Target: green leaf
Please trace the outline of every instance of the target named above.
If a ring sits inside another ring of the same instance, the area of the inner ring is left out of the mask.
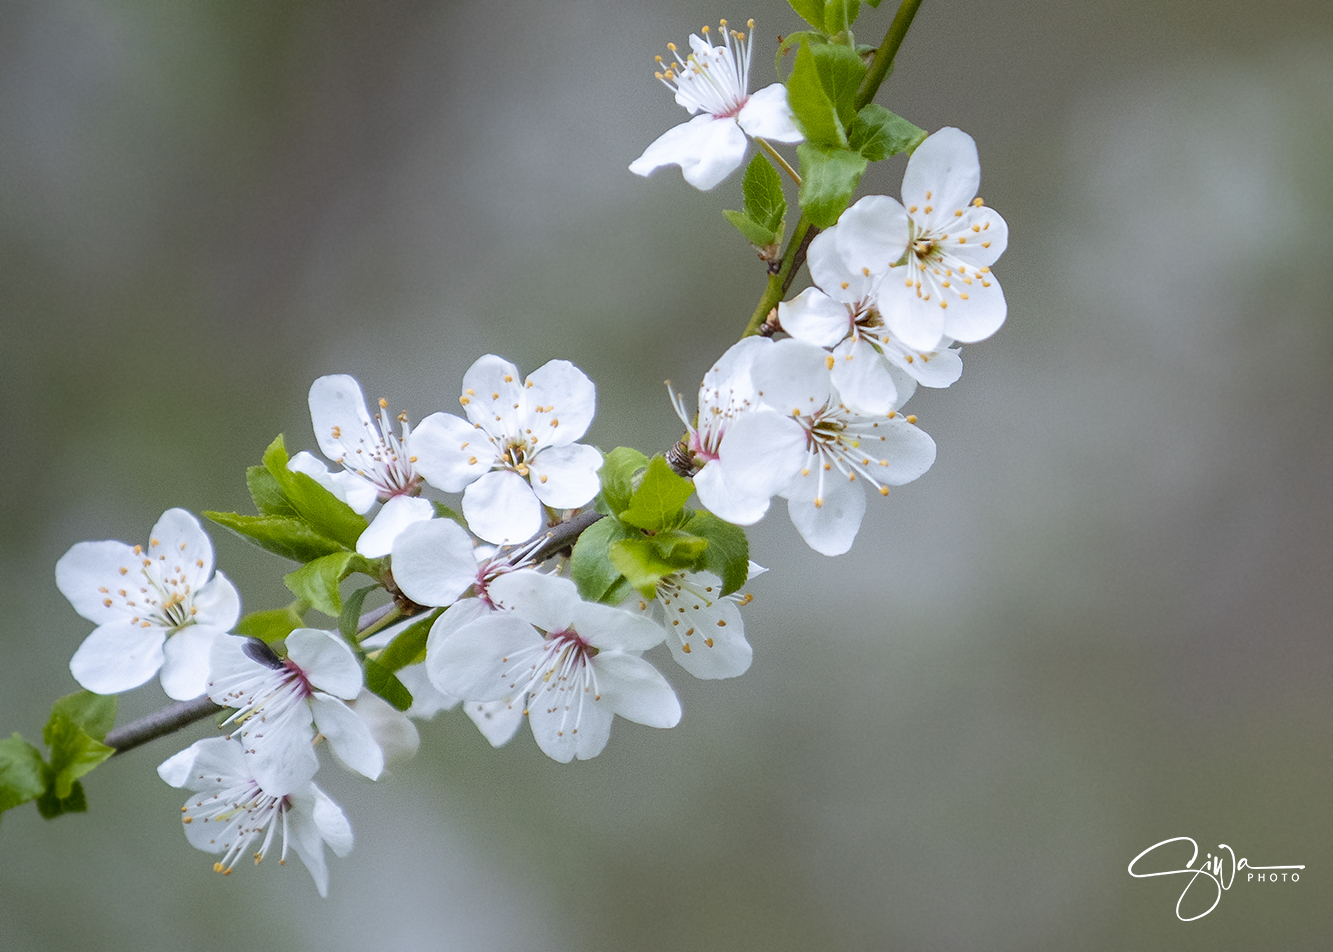
[[[809,144],[841,147],[846,145],[845,132],[834,103],[825,90],[815,55],[809,43],[801,43],[793,69],[787,81],[788,99],[797,123]],[[828,44],[821,44],[817,48],[824,49]]]
[[[94,738],[70,717],[54,711],[43,731],[43,738],[50,751],[50,762],[48,770],[48,791],[54,794],[55,798],[62,801],[71,798],[75,782],[111,756],[115,751]]]
[[[777,233],[756,222],[743,212],[723,209],[722,213],[727,219],[750,243],[762,248],[777,244],[780,240]]]
[[[873,8],[877,8],[882,0],[864,0]]]
[[[798,148],[801,163],[802,183],[800,190],[800,201],[805,214],[817,227],[826,228],[834,224],[849,202],[868,163],[866,158],[858,153],[843,149],[827,148],[803,142]]]
[[[394,673],[375,660],[365,659],[363,663],[367,688],[382,698],[400,711],[405,711],[412,705],[413,699],[411,694]]]
[[[793,10],[817,30],[824,30],[824,18],[825,4],[824,0],[787,0]]]
[[[339,616],[339,630],[345,639],[355,646],[359,646],[358,638],[360,617],[365,598],[371,592],[380,587],[377,583],[372,585],[357,589],[345,602]]]
[[[66,718],[96,741],[102,741],[114,725],[119,699],[114,695],[100,695],[86,690],[65,696],[56,701],[52,709],[52,715],[59,715]]]
[[[695,565],[703,555],[708,545],[707,539],[679,529],[671,529],[659,532],[650,538],[651,543],[664,562],[673,566],[675,572],[693,569]]]
[[[443,612],[438,610],[427,614],[400,633],[382,651],[376,660],[383,667],[390,671],[396,671],[408,665],[424,660],[426,643],[431,629]]]
[[[629,447],[617,447],[605,455],[603,464],[598,472],[602,487],[598,510],[606,514],[618,514],[628,507],[636,487],[635,476],[648,466],[648,458],[642,453]],[[601,509],[601,503],[606,505],[606,509]]]
[[[344,551],[321,557],[284,576],[284,582],[292,593],[308,602],[319,611],[336,618],[342,613],[342,601],[339,591],[339,582],[353,572],[358,570],[373,575],[374,567],[368,560],[356,553]]]
[[[299,599],[284,608],[250,613],[240,620],[236,628],[237,634],[260,639],[265,642],[274,642],[285,638],[291,631],[304,626],[304,614],[311,606],[309,601]]]
[[[365,518],[357,514],[345,503],[306,474],[294,472],[288,468],[288,458],[283,438],[280,434],[264,453],[263,462],[300,518],[318,533],[340,543],[347,548],[354,548],[359,537],[368,525]]]
[[[45,764],[39,751],[15,732],[10,738],[0,742],[0,812],[36,799],[46,791]]]
[[[830,43],[813,47],[812,52],[822,88],[835,109],[841,126],[845,128],[856,117],[855,98],[867,70],[866,66],[859,55],[849,46]],[[837,144],[846,144],[844,139]]]
[[[297,513],[285,496],[276,478],[264,466],[250,466],[246,472],[247,486],[257,511],[262,515],[272,515],[296,517]]]
[[[450,507],[440,502],[436,501],[432,503],[437,518],[449,519],[455,522],[465,529],[468,528],[466,521],[461,514]]]
[[[677,571],[677,567],[664,560],[650,539],[641,538],[613,542],[608,551],[610,561],[638,592],[646,598],[655,597],[657,586],[662,577]]]
[[[620,515],[620,520],[629,525],[652,531],[669,528],[679,522],[682,508],[693,492],[693,482],[676,474],[667,463],[663,455],[659,454],[652,458],[639,486],[632,496],[630,505]]]
[[[233,513],[206,511],[202,515],[229,529],[251,542],[279,556],[301,562],[305,562],[346,549],[336,541],[320,534],[298,518],[279,516],[252,516]]]
[[[877,104],[872,103],[862,108],[848,128],[849,147],[871,161],[879,161],[900,153],[913,151],[927,136],[927,132]]]
[[[774,232],[781,231],[787,208],[780,174],[763,155],[756,154],[747,167],[743,179],[744,211],[753,221]]]
[[[859,15],[859,8],[860,0],[826,0],[823,18],[823,28],[825,33],[832,35],[848,31]]]
[[[68,794],[62,797],[49,788],[37,800],[37,805],[40,815],[44,818],[49,820],[66,813],[87,812],[87,803],[83,788],[80,782],[75,779],[70,786]]]
[[[730,594],[744,585],[749,573],[748,540],[743,529],[724,521],[710,513],[698,511],[683,528],[687,531],[706,539],[708,544],[699,568],[716,574],[722,581],[722,594]]]
[[[612,516],[600,520],[584,531],[575,544],[570,562],[570,575],[583,599],[608,604],[617,604],[620,599],[613,601],[609,599],[624,578],[621,571],[613,565],[609,557],[609,549],[614,543],[624,540],[636,540],[644,538],[641,531],[621,523]]]
[[[819,31],[796,31],[783,37],[779,45],[775,59],[775,69],[780,75],[782,62],[789,52],[803,43],[814,46],[827,42],[827,38]]]

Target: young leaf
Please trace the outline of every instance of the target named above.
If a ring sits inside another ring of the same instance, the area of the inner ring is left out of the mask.
[[[659,556],[678,571],[692,569],[703,555],[708,545],[707,539],[679,529],[671,529],[659,532],[651,537],[651,541]]]
[[[823,18],[824,23],[823,28],[825,33],[832,35],[848,31],[859,15],[859,6],[860,0],[826,0]]]
[[[325,614],[338,618],[342,611],[342,602],[339,590],[339,583],[353,568],[354,560],[366,561],[356,553],[343,551],[321,557],[284,576],[284,582],[294,595],[311,603],[314,608]]]
[[[847,206],[868,163],[864,156],[846,149],[827,148],[803,142],[798,148],[801,163],[802,183],[800,190],[801,206],[808,217],[817,227],[826,228],[834,224]]]
[[[54,790],[49,787],[37,800],[38,811],[42,817],[49,820],[67,813],[87,811],[87,803],[83,788],[80,782],[76,780],[71,783],[68,795],[62,797],[56,794]],[[47,779],[52,779],[49,767],[47,773]]]
[[[45,764],[39,751],[15,732],[10,738],[0,742],[0,813],[6,810],[35,799],[45,793],[47,785],[44,775]]]
[[[62,801],[71,798],[75,782],[111,756],[115,751],[92,737],[71,718],[54,711],[43,731],[43,738],[50,751],[50,762],[48,770],[48,792],[53,793],[55,798]]]
[[[750,243],[762,248],[779,243],[780,239],[776,232],[763,226],[744,213],[732,210],[723,210],[722,213],[727,219]]]
[[[413,700],[411,693],[392,672],[375,660],[365,658],[363,665],[367,689],[378,695],[401,712],[411,707]]]
[[[723,584],[722,595],[730,594],[744,585],[749,573],[748,540],[743,529],[722,520],[710,513],[699,511],[685,524],[684,529],[707,540],[708,544],[699,568],[712,572],[720,578]]]
[[[339,615],[339,630],[345,639],[355,646],[359,643],[357,638],[362,607],[365,599],[368,594],[380,587],[377,583],[356,590],[348,597]]]
[[[340,543],[316,532],[300,519],[281,516],[251,516],[232,513],[205,511],[203,516],[229,529],[251,542],[277,555],[300,562],[307,562],[329,554],[346,550]]]
[[[52,716],[58,715],[66,718],[96,741],[102,741],[114,725],[119,699],[113,695],[101,695],[85,690],[62,697],[55,702],[52,709]]]
[[[598,473],[602,488],[599,500],[598,511],[608,514],[618,514],[628,507],[636,487],[635,476],[648,466],[648,459],[642,452],[626,447],[617,447],[605,455],[603,464]],[[607,508],[602,508],[603,502]]]
[[[583,532],[575,545],[570,562],[570,575],[583,599],[615,605],[619,600],[612,601],[611,597],[623,578],[621,571],[610,561],[609,548],[618,541],[643,539],[642,531],[621,523],[614,518],[604,518],[595,523]]]
[[[390,671],[396,671],[408,665],[424,660],[426,643],[433,624],[442,615],[442,610],[436,610],[424,616],[397,635],[376,659],[380,665]]]
[[[276,478],[264,466],[250,466],[246,472],[247,486],[257,511],[262,515],[272,515],[296,517],[297,513],[285,496]]]
[[[646,598],[655,597],[657,586],[663,576],[672,573],[678,569],[662,558],[649,538],[641,538],[613,542],[608,551],[610,561],[638,592]]]
[[[824,0],[788,0],[789,4],[793,10],[817,30],[824,30],[824,16],[825,4]]]
[[[652,531],[669,528],[679,521],[682,508],[693,492],[693,482],[674,473],[662,455],[658,454],[651,459],[641,483],[632,496],[630,504],[620,515],[620,520],[629,525]]]
[[[436,501],[432,503],[437,517],[451,520],[459,524],[462,528],[467,529],[467,522],[461,514],[450,507],[440,502]]]
[[[779,44],[775,59],[775,71],[781,74],[782,61],[791,51],[804,43],[814,46],[828,42],[827,38],[819,31],[797,31],[784,36]]]
[[[756,154],[749,164],[743,177],[744,211],[751,220],[775,233],[780,232],[785,218],[787,205],[779,173],[763,155]]]
[[[879,161],[900,153],[913,151],[927,136],[926,131],[873,102],[862,108],[847,130],[849,147],[871,161]]]
[[[844,128],[834,104],[825,90],[815,56],[809,43],[801,43],[793,69],[787,81],[788,100],[798,125],[804,134],[808,144],[842,147],[847,143]],[[823,49],[827,44],[817,47]]]
[[[857,92],[867,70],[866,65],[853,49],[844,45],[830,43],[821,45],[811,50],[823,90],[836,110],[839,121],[843,127],[853,121],[856,115],[855,100]]]
[[[236,634],[259,639],[265,642],[273,642],[283,639],[294,630],[304,626],[303,616],[311,606],[309,601],[299,599],[284,608],[250,613],[241,619],[235,628]]]
[[[290,471],[283,438],[280,434],[264,453],[263,462],[265,467],[274,478],[297,515],[317,532],[340,543],[347,548],[354,548],[359,537],[368,525],[365,518],[357,514],[345,503],[306,474]]]

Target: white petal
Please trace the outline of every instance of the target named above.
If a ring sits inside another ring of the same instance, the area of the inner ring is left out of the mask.
[[[877,303],[891,335],[908,348],[918,351],[929,351],[938,349],[945,337],[945,320],[949,317],[939,305],[939,297],[933,293],[930,300],[926,300],[912,287],[907,286],[909,269],[905,267],[896,269],[885,277],[877,292]]]
[[[896,486],[911,482],[926,472],[935,461],[937,449],[934,440],[926,433],[900,416],[881,422],[876,432],[884,441],[876,446],[867,440],[862,446],[869,455],[882,455],[889,465],[874,469],[875,477],[889,485]]]
[[[192,625],[184,628],[169,637],[164,646],[164,659],[160,675],[163,688],[168,696],[177,700],[191,700],[207,693],[210,654],[215,640],[224,636],[224,632],[216,628],[202,625]]]
[[[628,719],[651,727],[669,728],[678,724],[681,717],[681,707],[673,689],[663,676],[648,662],[637,656],[610,650],[598,655],[592,662],[596,668],[602,703],[615,713]]]
[[[587,760],[596,756],[604,749],[609,738],[614,713],[605,701],[598,701],[592,692],[545,683],[528,701],[529,723],[535,740],[542,751],[558,762],[567,763],[574,759]]]
[[[197,754],[197,748],[200,742],[195,744],[175,754],[159,765],[157,771],[162,780],[171,786],[179,788],[185,786],[193,772]]]
[[[492,435],[507,433],[517,436],[518,422],[527,417],[529,399],[515,365],[496,355],[484,355],[472,364],[464,376],[463,404],[469,419]]]
[[[153,561],[167,571],[168,576],[178,580],[175,587],[179,589],[197,590],[207,582],[213,571],[214,557],[211,541],[195,517],[184,509],[173,508],[163,514],[152,529],[147,554]]]
[[[75,652],[70,662],[71,673],[84,688],[95,693],[109,695],[129,690],[146,682],[160,669],[164,658],[163,645],[166,636],[163,628],[147,628],[128,622],[111,622],[100,626],[89,635]]]
[[[820,487],[820,472],[816,471],[795,480],[786,495],[789,501],[789,514],[795,527],[810,547],[821,554],[832,556],[843,554],[851,548],[863,518],[866,506],[865,495],[858,482],[852,482],[844,475],[835,469],[823,472],[822,491]]]
[[[815,284],[834,300],[844,304],[856,305],[868,300],[880,276],[866,267],[854,268],[849,264],[836,244],[839,225],[835,225],[816,236],[809,246],[807,257],[807,264],[811,277]]]
[[[851,327],[851,318],[845,305],[830,297],[818,288],[807,288],[791,301],[778,304],[781,329],[796,339],[822,347],[832,347],[847,338]]]
[[[723,467],[725,484],[738,493],[746,493],[751,498],[766,498],[783,490],[799,470],[805,460],[807,440],[805,429],[793,418],[766,409],[742,414],[729,426],[722,442],[718,463]],[[714,510],[722,518],[728,517]]]
[[[472,482],[487,472],[495,461],[497,453],[488,433],[471,423],[451,414],[435,413],[425,418],[408,436],[407,452],[416,459],[416,471],[431,485],[445,492],[460,492]]]
[[[752,650],[745,638],[740,609],[734,599],[718,597],[722,585],[716,577],[703,573],[693,573],[687,577],[691,588],[703,591],[712,586],[711,598],[684,589],[672,598],[660,597],[666,618],[667,644],[674,659],[693,676],[703,679],[720,679],[738,676],[748,670],[752,661]]]
[[[293,805],[286,814],[286,843],[290,844],[310,872],[321,897],[327,897],[328,887],[328,871],[323,849],[325,837],[315,816],[319,814],[324,823],[334,829],[336,822],[329,817],[330,812],[327,807],[320,808],[321,797],[341,816],[342,811],[311,782],[298,793],[292,795]],[[350,850],[351,832],[348,826],[345,837],[339,836],[340,841],[347,843]]]
[[[584,373],[567,360],[551,360],[527,377],[529,406],[534,419],[533,429],[539,446],[561,446],[570,444],[583,436],[594,417],[596,404],[595,385]]]
[[[945,223],[945,232],[940,235],[941,247],[971,270],[993,264],[1007,248],[1008,228],[1004,219],[993,209],[983,206],[967,206],[963,215]]]
[[[574,508],[590,502],[600,490],[598,471],[602,464],[602,456],[596,448],[582,444],[565,446],[549,446],[531,458],[529,465],[531,490],[543,504],[555,508]]]
[[[308,402],[317,443],[326,457],[337,462],[343,462],[344,457],[354,456],[357,447],[378,436],[366,408],[365,398],[358,382],[348,374],[322,376],[314,381],[309,391]]]
[[[289,659],[299,667],[309,682],[318,689],[343,699],[356,698],[363,686],[362,671],[351,649],[339,636],[324,630],[301,628],[291,632],[285,639]]]
[[[734,120],[703,114],[672,128],[652,143],[639,158],[628,167],[631,172],[644,176],[663,166],[673,164],[681,167],[685,180],[700,190],[710,190],[739,166],[744,159],[747,143],[745,134]]]
[[[352,850],[354,843],[352,830],[341,808],[319,788],[312,783],[311,787],[317,800],[312,814],[316,826],[324,840],[338,857],[346,857]]]
[[[421,605],[439,607],[453,604],[477,579],[477,564],[471,539],[466,530],[450,519],[434,519],[410,525],[399,534],[394,544],[392,566],[394,581],[407,597]]]
[[[831,378],[841,400],[846,406],[856,408],[866,413],[883,414],[899,406],[896,388],[887,366],[879,353],[865,340],[840,344],[833,352],[834,362]]]
[[[843,213],[837,224],[836,244],[838,252],[850,270],[861,273],[864,277],[884,275],[892,264],[901,258],[906,250],[909,237],[908,213],[896,200],[886,196],[867,196],[857,202]]]
[[[576,608],[574,628],[585,641],[602,650],[640,652],[656,646],[664,641],[665,633],[663,627],[639,613],[634,613],[615,607],[582,601]]]
[[[754,92],[736,117],[737,122],[747,135],[785,143],[797,143],[803,141],[803,136],[796,124],[788,100],[786,87],[781,83],[776,83]]]
[[[764,486],[754,492],[743,483],[739,486],[733,485],[719,461],[710,461],[693,478],[696,492],[703,507],[725,521],[742,526],[757,523],[767,513],[772,493],[780,490],[780,486],[763,495]]]
[[[343,701],[316,691],[309,699],[318,731],[326,737],[333,752],[343,764],[373,780],[378,779],[384,768],[384,754],[367,724]]]
[[[755,359],[751,374],[757,391],[764,402],[783,416],[810,416],[823,409],[831,398],[830,354],[821,347],[794,339],[781,340]]]
[[[949,386],[960,378],[962,370],[961,354],[957,348],[928,352],[908,352],[892,345],[886,345],[884,352],[885,359],[925,386],[935,388],[944,388]]]
[[[464,702],[463,709],[479,730],[492,746],[497,748],[507,743],[517,731],[523,719],[525,703],[525,699],[504,698],[500,700],[487,702],[473,701]]]
[[[230,631],[235,625],[240,615],[240,598],[234,584],[219,570],[209,582],[195,592],[192,606],[197,610],[194,616],[196,624],[211,626],[225,632]]]
[[[514,696],[516,689],[522,690],[524,663],[510,661],[513,656],[531,649],[540,649],[543,639],[530,624],[509,613],[495,613],[467,624],[443,640],[428,644],[426,663],[432,682],[443,692],[469,700],[488,701]]]
[[[548,632],[563,631],[574,625],[578,613],[584,605],[573,582],[568,579],[528,569],[503,574],[491,582],[488,589],[491,599],[497,604],[516,613],[521,619]]]
[[[945,316],[944,331],[948,337],[963,343],[970,343],[982,340],[990,336],[1003,325],[1007,314],[1007,306],[1000,284],[993,274],[973,274],[973,282],[968,288],[969,299],[965,301],[952,301]]]
[[[420,738],[417,729],[406,712],[400,711],[371,691],[364,690],[349,705],[357,716],[368,728],[375,742],[383,753],[385,763],[409,758],[419,750]],[[402,670],[396,673],[402,682]]]
[[[462,503],[463,515],[473,533],[485,540],[500,545],[526,541],[540,529],[542,524],[542,507],[527,481],[513,471],[496,471],[487,473],[466,488]]]
[[[414,702],[404,714],[413,719],[429,720],[442,711],[450,710],[460,703],[460,699],[439,691],[430,680],[424,662],[407,666],[396,672],[397,677],[412,694]]]
[[[932,231],[942,226],[946,231],[948,221],[955,217],[955,212],[966,209],[977,193],[980,180],[980,168],[976,145],[971,136],[956,128],[946,127],[928,137],[913,152],[904,174],[902,195],[905,206],[918,206],[918,211],[912,213],[914,221]]]
[[[80,616],[97,623],[128,621],[135,613],[133,608],[127,608],[118,593],[123,588],[129,591],[129,583],[143,579],[140,570],[142,559],[130,545],[115,541],[89,541],[75,544],[57,562],[55,571],[57,586]]]
[[[399,495],[388,500],[358,539],[356,548],[358,553],[369,558],[378,558],[389,554],[393,547],[394,541],[403,530],[411,525],[433,519],[435,515],[434,505],[424,498]]]

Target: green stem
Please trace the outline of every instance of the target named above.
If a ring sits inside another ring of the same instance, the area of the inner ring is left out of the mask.
[[[801,177],[792,167],[771,145],[765,138],[755,136],[755,140],[772,160],[789,175],[798,187],[801,185]]]

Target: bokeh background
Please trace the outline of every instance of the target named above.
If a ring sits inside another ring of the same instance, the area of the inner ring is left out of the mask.
[[[422,753],[374,786],[327,765],[320,780],[345,807],[358,839],[321,902],[300,863],[216,875],[179,832],[180,796],[152,768],[208,726],[118,758],[87,779],[90,812],[47,823],[25,806],[0,824],[0,949],[535,949],[1319,950],[1333,934],[1333,595],[1333,266],[1333,6],[1313,0],[1122,0],[1116,3],[926,0],[879,101],[928,129],[957,124],[979,142],[985,199],[1009,220],[1012,244],[998,266],[1010,319],[992,340],[966,348],[963,380],[910,405],[940,446],[934,470],[871,508],[852,553],[827,560],[804,547],[780,509],[751,535],[764,575],[746,617],[756,662],[741,680],[697,683],[665,661],[687,713],[678,729],[658,732],[619,720],[601,758],[564,767],[545,759],[526,732],[497,752],[458,714],[422,724]],[[276,433],[313,449],[304,394],[315,375],[348,371],[416,418],[454,407],[463,371],[480,354],[499,351],[529,371],[553,356],[574,359],[600,387],[592,442],[660,451],[680,433],[661,381],[690,390],[741,329],[763,284],[762,268],[717,212],[740,204],[739,175],[700,195],[669,169],[643,181],[624,166],[682,113],[651,77],[652,55],[719,16],[758,18],[755,82],[771,82],[775,35],[800,28],[785,3],[623,2],[33,2],[0,7],[0,467],[0,731],[37,739],[51,700],[76,688],[65,663],[89,629],[54,588],[53,562],[80,539],[140,540],[166,507],[247,509],[243,472]],[[1175,880],[1131,880],[1127,862],[1153,843],[1184,834],[1263,864],[1306,864],[1299,884],[1236,884],[1208,918],[1177,922]],[[215,530],[218,558],[252,610],[284,604],[283,563]],[[863,14],[858,39],[878,43],[895,4]],[[868,174],[866,190],[896,195],[901,161]],[[164,701],[153,684],[122,702],[124,720]]]

